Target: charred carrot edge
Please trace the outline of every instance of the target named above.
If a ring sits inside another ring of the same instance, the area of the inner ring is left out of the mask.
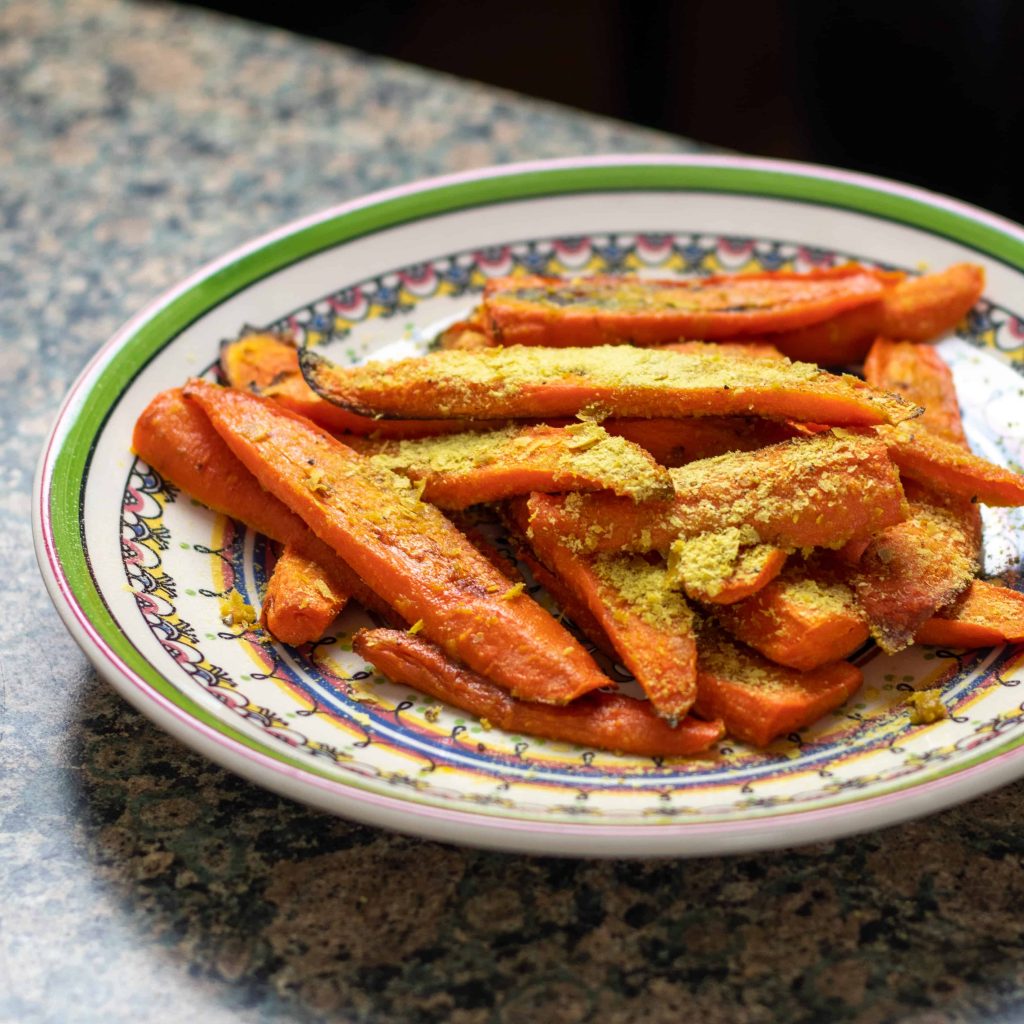
[[[680,720],[691,709],[696,693],[696,647],[693,632],[693,615],[683,600],[669,589],[663,568],[650,565],[641,558],[590,560],[575,554],[552,533],[530,527],[526,500],[519,500],[506,505],[510,519],[529,540],[535,554],[592,614],[610,640],[620,658],[644,690],[659,716]]]
[[[735,561],[726,568],[724,574],[718,576],[712,571],[709,575],[706,563],[702,577],[695,580],[688,577],[684,570],[677,575],[673,570],[673,561],[681,558],[681,548],[686,548],[688,541],[676,541],[673,545],[669,563],[670,579],[675,583],[680,582],[687,596],[691,599],[714,605],[730,605],[753,596],[775,579],[785,566],[788,556],[787,552],[769,545],[761,544],[740,548]],[[707,535],[700,535],[691,542],[701,545]]]
[[[275,638],[289,645],[296,646],[319,639],[345,606],[348,596],[327,575],[321,565],[307,558],[292,547],[286,546],[278,559],[268,582],[262,605],[261,623]]]
[[[923,407],[924,411],[914,424],[949,442],[967,448],[955,386],[951,371],[936,349],[927,345],[878,337],[873,342],[864,363],[864,377],[874,387],[900,394],[907,400]]]
[[[351,446],[380,465],[421,483],[423,499],[448,510],[530,493],[607,490],[639,500],[664,497],[673,493],[669,473],[646,451],[626,439],[609,434],[593,422],[579,422],[562,428],[542,424],[507,428],[503,430],[403,441],[356,440]]]
[[[983,580],[974,580],[953,604],[943,609],[919,628],[914,639],[919,643],[972,648],[1024,641],[1024,594]]]
[[[486,287],[482,307],[490,336],[503,345],[558,346],[579,347],[626,340],[636,345],[657,345],[688,337],[709,340],[762,334],[805,326],[881,297],[885,286],[871,273],[773,274],[720,275],[712,279],[657,280],[603,276],[565,280],[539,277],[493,278]]]
[[[503,730],[627,754],[646,756],[685,756],[702,752],[725,735],[721,722],[687,718],[674,727],[656,716],[648,703],[622,694],[600,692],[589,694],[561,708],[517,701],[489,680],[453,662],[438,647],[410,634],[389,630],[361,630],[353,639],[353,649],[384,675],[476,716]]]
[[[879,438],[842,432],[795,440],[754,452],[731,454],[670,470],[677,494],[673,501],[637,503],[605,494],[557,496],[535,495],[530,499],[532,523],[555,530],[581,551],[666,550],[677,537],[715,532],[731,526],[751,526],[763,542],[783,548],[837,547],[852,539],[867,538],[907,517],[907,508],[898,474]]]
[[[983,268],[974,264],[962,263],[950,267],[943,271],[909,279],[886,292],[883,305],[884,312],[878,333],[886,337],[921,342],[934,340],[954,328],[981,297],[986,282]]]
[[[299,358],[309,385],[327,400],[364,415],[411,418],[432,416],[483,419],[571,417],[591,409],[615,417],[684,416],[698,414],[755,415],[837,425],[867,425],[911,419],[919,410],[899,397],[875,390],[856,378],[831,375],[813,365],[765,359],[731,359],[720,354],[687,355],[621,345],[589,348],[498,348],[475,352],[443,351],[419,358],[343,368],[306,349]]]
[[[467,425],[445,420],[382,421],[358,415],[325,401],[309,388],[302,376],[297,348],[280,335],[267,333],[245,335],[238,341],[222,345],[220,362],[222,373],[231,386],[273,398],[283,406],[334,432],[390,438],[412,438],[445,434],[468,429]]]
[[[869,634],[867,626],[857,608],[851,591],[819,567],[795,565],[747,600],[715,610],[716,621],[732,635],[776,663],[803,671],[808,671],[845,657],[867,641]]]
[[[314,424],[258,396],[193,380],[184,390],[187,398],[199,404],[228,445],[267,490],[286,503],[397,612],[470,667],[489,672],[497,683],[528,699],[562,703],[608,682],[582,646],[541,607],[517,590],[434,507],[419,501],[406,480],[376,466]]]
[[[326,585],[338,588],[389,622],[400,623],[393,611],[365,584],[349,566],[315,536],[301,519],[284,504],[266,493],[253,475],[229,449],[200,408],[184,399],[182,389],[172,389],[156,396],[138,418],[133,435],[133,450],[163,476],[209,508],[242,522],[248,527],[296,550],[323,567]]]
[[[804,673],[777,665],[711,631],[705,631],[700,638],[698,693],[695,709],[702,716],[723,719],[728,734],[757,746],[765,746],[773,740],[810,724],[842,704],[859,689],[863,680],[861,670],[846,662],[835,662]]]

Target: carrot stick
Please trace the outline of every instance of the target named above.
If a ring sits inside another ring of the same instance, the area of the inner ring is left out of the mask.
[[[330,431],[365,436],[408,438],[431,436],[467,430],[469,425],[446,420],[384,421],[361,416],[325,401],[310,389],[303,378],[299,365],[299,356],[295,346],[278,335],[267,333],[249,334],[236,342],[222,345],[220,364],[225,378],[232,387],[274,398],[282,406],[302,415]]]
[[[753,452],[742,452],[699,461],[670,471],[676,493],[672,501],[637,503],[602,493],[562,497],[535,495],[530,498],[531,524],[554,529],[580,551],[667,550],[678,537],[718,531],[731,527],[752,527],[761,541],[781,548],[838,547],[852,539],[866,538],[906,517],[907,509],[897,472],[878,438],[842,432],[795,440]]]
[[[729,605],[752,596],[773,580],[785,565],[787,553],[778,548],[761,543],[752,527],[730,527],[723,530],[679,539],[672,544],[668,561],[668,579],[671,585],[682,588],[691,599],[719,605]]]
[[[277,639],[294,647],[320,638],[344,607],[348,596],[335,585],[319,564],[305,557],[293,547],[286,546],[276,563],[265,592],[260,623]]]
[[[498,343],[489,334],[481,313],[478,307],[466,320],[454,323],[444,330],[437,339],[440,349],[453,349],[472,350],[493,347]]]
[[[410,634],[391,630],[361,630],[353,640],[353,649],[387,677],[451,704],[506,732],[527,734],[616,752],[647,756],[684,756],[702,752],[725,735],[721,722],[687,718],[674,727],[655,715],[648,702],[615,693],[596,692],[582,697],[565,706],[555,707],[517,700],[484,677],[453,662],[440,648]]]
[[[1005,643],[1018,643],[1024,641],[1024,594],[981,580],[974,580],[952,604],[942,609],[917,630],[915,641],[919,643],[971,648],[993,646]]]
[[[787,357],[828,366],[840,366],[860,362],[864,357],[884,318],[884,297],[868,303],[842,312],[823,322],[770,336],[772,344]]]
[[[696,654],[692,613],[684,599],[669,586],[664,566],[652,565],[640,557],[612,555],[591,559],[578,555],[561,542],[557,534],[529,526],[526,501],[516,501],[508,506],[510,516],[521,532],[527,534],[536,555],[590,611],[612,643],[622,661],[641,685],[659,716],[681,720],[692,706],[696,692]]]
[[[812,365],[765,359],[733,359],[717,354],[687,355],[625,346],[585,348],[498,348],[479,351],[440,351],[424,357],[346,368],[336,366],[307,349],[299,357],[308,383],[325,399],[364,415],[413,417],[534,418],[573,416],[591,409],[613,416],[684,416],[696,414],[753,414],[840,425],[865,425],[911,419],[918,411],[899,397],[874,390],[855,377],[831,375]]]
[[[638,500],[669,496],[673,488],[668,473],[645,450],[622,438],[610,435],[594,422],[579,422],[566,427],[553,427],[541,424],[480,433],[401,441],[356,440],[350,446],[371,458],[376,463],[422,484],[422,498],[448,510],[534,492],[553,492],[606,490]]]
[[[490,673],[497,683],[526,698],[561,704],[608,682],[582,646],[542,608],[518,590],[481,555],[436,508],[417,499],[407,480],[376,466],[318,427],[258,396],[193,380],[185,389],[186,396],[200,405],[225,441],[267,490],[294,509],[318,536],[336,550],[382,598],[409,622],[421,625],[424,634],[471,667]]]
[[[524,276],[493,279],[486,285],[482,307],[490,336],[502,345],[565,346],[579,347],[626,340],[638,345],[657,345],[688,337],[706,339],[734,338],[790,329],[821,321],[844,310],[880,298],[884,285],[870,273],[825,274],[772,274],[722,275],[707,279],[657,280],[608,276],[568,279]]]
[[[863,678],[860,669],[842,660],[804,673],[771,663],[754,652],[733,643],[711,629],[701,632],[699,650],[697,713],[708,718],[722,718],[729,735],[758,746],[765,746],[775,738],[806,726],[842,704],[860,687]]]
[[[324,584],[352,596],[366,607],[390,621],[395,621],[394,611],[371,591],[349,566],[315,536],[302,520],[283,503],[266,493],[253,475],[229,449],[201,409],[184,399],[181,389],[172,389],[156,396],[139,417],[133,435],[133,450],[164,477],[208,507],[243,523],[251,529],[294,549],[324,568]]]
[[[868,630],[850,589],[820,567],[802,563],[787,567],[782,574],[748,600],[715,610],[715,620],[737,639],[752,647],[774,662],[806,672],[845,657],[868,639]]]

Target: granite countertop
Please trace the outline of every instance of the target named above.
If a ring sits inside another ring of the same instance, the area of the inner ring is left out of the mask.
[[[0,5],[0,381],[4,387],[0,549],[6,569],[0,629],[0,1022],[244,1022],[271,1021],[632,1022],[906,1021],[923,1024],[1024,1019],[1024,790],[1019,784],[942,815],[875,834],[771,854],[701,861],[581,862],[477,852],[400,837],[320,814],[264,792],[189,752],[140,717],[99,680],[58,620],[36,571],[29,530],[31,479],[38,452],[63,394],[93,351],[134,311],[189,271],[254,234],[342,199],[429,175],[508,160],[611,151],[692,151],[699,146],[182,7],[97,0],[10,0]]]

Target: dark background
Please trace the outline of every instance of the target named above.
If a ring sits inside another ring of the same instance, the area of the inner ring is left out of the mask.
[[[764,0],[758,3],[699,0],[516,0],[499,4],[453,0],[357,0],[327,4],[298,0],[273,6],[238,0],[210,0],[205,6],[363,49],[753,154],[807,160],[886,175],[966,199],[1024,222],[1022,115],[1024,108],[1024,2],[1020,0],[933,0],[929,3],[873,0]]]

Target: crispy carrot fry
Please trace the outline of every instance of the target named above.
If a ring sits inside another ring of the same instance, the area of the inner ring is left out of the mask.
[[[725,735],[721,722],[687,718],[674,727],[655,715],[649,703],[620,694],[599,692],[586,695],[561,708],[516,700],[489,680],[455,663],[436,646],[406,633],[389,630],[362,630],[353,639],[354,650],[386,676],[475,715],[506,732],[527,734],[616,752],[648,756],[684,756],[702,752]]]
[[[696,414],[753,414],[840,425],[863,425],[912,419],[918,410],[897,396],[874,390],[855,377],[831,375],[812,365],[765,359],[733,359],[717,354],[687,355],[625,346],[585,348],[497,348],[475,352],[444,351],[418,358],[346,368],[335,366],[314,352],[304,351],[300,359],[307,381],[323,398],[364,415],[416,417],[437,416],[487,418],[572,416],[588,410],[619,416],[684,416]]]
[[[786,567],[782,574],[749,599],[716,610],[715,618],[729,633],[775,662],[804,672],[846,657],[868,639],[868,628],[856,604],[852,591],[820,566],[801,563]]]
[[[354,440],[351,447],[372,458],[374,462],[422,484],[422,498],[448,510],[537,491],[550,492],[608,490],[640,501],[672,494],[670,475],[645,450],[620,437],[610,435],[594,422],[579,422],[563,428],[540,425],[507,428],[502,430],[405,441]]]
[[[390,621],[398,621],[393,611],[370,590],[349,566],[315,536],[302,520],[283,503],[265,492],[252,474],[229,449],[201,409],[184,399],[181,389],[173,389],[157,395],[140,416],[133,433],[133,450],[167,479],[213,510],[242,522],[250,528],[299,552],[324,568],[326,584],[352,596],[366,607]]]
[[[837,547],[852,539],[866,538],[906,518],[907,510],[897,472],[878,438],[841,431],[788,442],[754,452],[726,455],[670,470],[676,492],[674,501],[637,503],[605,494],[530,497],[531,523],[553,529],[580,551],[667,550],[675,539],[735,527],[751,526],[763,542],[787,549],[818,546]]]
[[[860,687],[863,677],[859,669],[847,662],[839,661],[804,673],[771,663],[755,652],[734,643],[716,630],[707,628],[700,633],[699,648],[697,713],[705,717],[722,719],[730,736],[763,747],[777,737],[809,725],[844,702]]]
[[[817,323],[842,311],[880,298],[884,286],[872,273],[768,274],[724,275],[703,279],[658,280],[603,276],[568,279],[523,276],[493,279],[486,286],[482,307],[490,336],[503,345],[574,346],[602,345],[625,340],[638,345],[664,344],[683,338],[717,339],[756,335]]]
[[[940,610],[937,615],[925,622],[917,631],[915,641],[919,643],[971,648],[993,646],[1005,643],[1018,643],[1024,641],[1024,594],[976,578],[952,604]]]
[[[185,388],[185,395],[200,405],[237,456],[272,494],[288,503],[322,539],[340,553],[372,588],[410,623],[422,622],[422,632],[470,666],[490,673],[497,683],[528,699],[563,703],[608,681],[578,642],[531,598],[518,592],[433,506],[418,501],[407,480],[373,464],[310,422],[255,395],[194,381]]]
[[[320,638],[344,607],[348,595],[335,585],[320,564],[305,557],[293,547],[286,546],[278,559],[266,588],[262,607],[261,624],[277,639],[294,647]]]
[[[602,556],[592,559],[574,553],[555,533],[530,527],[526,500],[509,503],[509,514],[521,532],[526,533],[538,558],[558,576],[579,601],[583,602],[611,641],[624,665],[630,670],[644,690],[659,716],[681,720],[692,706],[696,692],[696,648],[693,633],[693,615],[687,603],[669,587],[664,565],[652,565],[639,556]]]
[[[679,539],[672,544],[668,561],[668,579],[671,585],[682,588],[689,598],[713,604],[728,605],[743,600],[758,592],[779,574],[786,562],[787,553],[778,548],[760,542],[754,529],[748,526],[743,528],[729,527],[723,530]]]
[[[334,432],[390,438],[411,438],[439,435],[469,429],[469,425],[446,420],[384,421],[357,415],[323,400],[311,390],[302,377],[297,349],[281,336],[269,333],[249,334],[236,342],[223,345],[221,351],[221,368],[225,378],[231,386],[273,398],[284,407],[305,416],[321,426]]]

